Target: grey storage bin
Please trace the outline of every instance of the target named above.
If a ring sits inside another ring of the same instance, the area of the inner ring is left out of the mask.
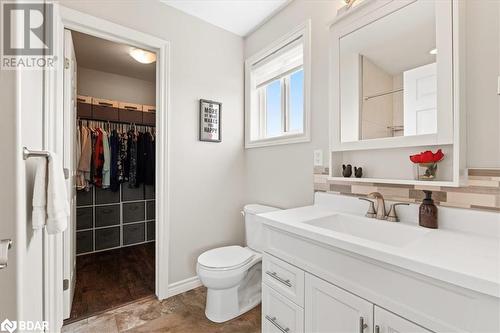
[[[120,224],[120,204],[116,205],[96,206],[95,209],[95,226],[98,227],[108,226]]]
[[[77,208],[76,211],[76,229],[78,230],[89,229],[93,228],[93,208],[91,207],[86,207],[84,208]]]
[[[130,203],[124,203],[123,206],[123,223],[128,223],[132,222],[143,221],[145,218],[145,209],[144,202],[134,202]]]
[[[95,249],[98,250],[106,249],[120,246],[120,227],[110,227],[112,228],[95,229]]]
[[[155,186],[151,185],[145,185],[145,199],[155,199]]]
[[[77,206],[88,206],[93,205],[93,189],[92,187],[89,191],[81,190],[77,191]]]
[[[76,233],[76,254],[80,254],[93,251],[93,231],[89,230],[90,231],[81,231]]]
[[[137,187],[129,187],[129,183],[128,182],[122,184],[122,201],[129,201],[144,200],[144,189],[142,185],[136,188]]]
[[[146,212],[147,210],[146,217],[147,215],[147,220],[151,220],[155,219],[155,201],[147,201],[146,206]]]
[[[119,191],[114,192],[109,189],[95,188],[95,201],[96,205],[100,204],[104,204],[119,203],[120,201],[120,196]]]
[[[123,245],[127,245],[144,242],[145,238],[145,224],[143,223],[133,223],[135,224],[124,225],[123,228]]]
[[[155,240],[155,221],[149,221],[151,222],[147,222],[147,241]]]

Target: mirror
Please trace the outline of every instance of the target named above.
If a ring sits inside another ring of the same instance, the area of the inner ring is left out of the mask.
[[[437,82],[436,13],[434,1],[415,1],[404,7],[341,37],[339,42],[340,92],[340,138],[342,142],[347,142],[392,137],[421,135],[437,133]]]

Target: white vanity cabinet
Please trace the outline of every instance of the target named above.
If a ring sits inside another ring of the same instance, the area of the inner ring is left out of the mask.
[[[356,333],[369,332],[373,332],[373,305],[369,302],[310,274],[306,274],[305,295],[305,306],[306,310],[305,323],[305,332],[323,332],[336,333],[351,332]]]
[[[265,255],[263,263],[262,312],[262,333],[346,333],[425,333],[431,331],[373,304],[366,300],[283,261],[270,255]],[[301,290],[299,299],[295,290]],[[299,275],[298,279],[290,279]],[[279,272],[274,268],[280,267]]]
[[[374,316],[375,320],[374,325],[374,333],[430,333],[432,332],[414,323],[381,308],[374,305]]]

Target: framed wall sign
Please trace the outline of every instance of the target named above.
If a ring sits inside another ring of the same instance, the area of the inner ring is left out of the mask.
[[[208,100],[200,99],[199,141],[217,142],[221,142],[221,113],[222,103],[217,102]]]

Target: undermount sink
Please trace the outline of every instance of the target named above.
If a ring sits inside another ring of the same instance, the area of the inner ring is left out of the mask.
[[[303,222],[304,223],[319,228],[341,233],[347,234],[368,240],[377,242],[392,246],[403,247],[420,238],[431,231],[420,227],[368,218],[345,214],[336,214]]]

